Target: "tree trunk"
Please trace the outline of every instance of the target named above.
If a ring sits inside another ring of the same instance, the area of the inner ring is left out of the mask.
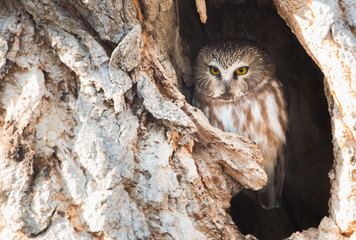
[[[275,0],[279,14],[283,17],[305,49],[324,73],[325,79],[324,86],[330,114],[332,126],[334,163],[329,175],[331,182],[331,190],[329,204],[330,219],[323,219],[319,227],[319,239],[332,239],[341,238],[338,233],[348,237],[352,235],[356,237],[353,233],[356,229],[356,163],[355,159],[356,149],[356,75],[356,2],[347,0],[333,1],[324,1],[301,2],[295,3]],[[299,239],[297,234],[290,239]]]
[[[193,1],[143,0],[102,1],[0,0],[0,131],[0,239],[232,239],[255,238],[241,232],[231,216],[230,203],[232,197],[244,188],[258,191],[266,182],[266,175],[260,163],[262,159],[259,152],[249,140],[235,134],[223,132],[211,126],[202,112],[190,105],[191,89],[191,63],[197,48],[212,35],[209,23],[214,22],[214,12],[223,10],[225,4],[244,6],[244,1],[227,0],[224,4],[215,2],[205,5],[204,1],[197,1],[199,16]],[[333,142],[334,164],[330,172],[331,188],[328,216],[321,221],[319,227],[293,234],[289,239],[340,239],[355,236],[356,222],[355,174],[356,126],[355,67],[356,5],[350,0],[321,2],[285,1],[274,0],[275,7],[297,37],[300,42],[325,75],[325,91],[331,117]],[[259,1],[253,8],[275,9],[271,2]],[[198,33],[190,43],[187,36],[194,33],[195,27],[206,32],[206,40]],[[223,27],[219,37],[232,37]],[[185,13],[196,20],[188,22]],[[206,20],[206,31],[199,19]]]

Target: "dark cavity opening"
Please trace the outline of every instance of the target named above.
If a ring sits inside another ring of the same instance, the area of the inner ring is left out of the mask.
[[[290,133],[288,149],[289,157],[281,208],[273,210],[265,210],[241,193],[232,199],[230,213],[242,234],[252,234],[261,240],[282,239],[290,236],[293,232],[302,230],[312,227],[317,227],[324,216],[328,216],[328,203],[330,188],[328,173],[331,169],[333,160],[330,119],[323,87],[323,74],[305,51],[284,21],[278,14],[272,1],[260,1],[226,0],[224,1],[206,1],[208,19],[206,25],[200,22],[194,1],[179,1],[179,11],[180,31],[183,41],[184,54],[193,62],[200,47],[213,40],[221,38],[232,37],[244,38],[254,41],[261,46],[274,58],[277,68],[277,75],[284,87],[285,96],[287,100],[290,123]],[[188,100],[190,99],[189,82],[182,73],[180,85]]]

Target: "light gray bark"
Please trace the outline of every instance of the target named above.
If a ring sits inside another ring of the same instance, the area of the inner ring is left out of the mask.
[[[203,114],[188,104],[176,86],[176,73],[170,62],[165,48],[176,51],[171,42],[179,43],[179,38],[171,29],[178,29],[175,5],[170,1],[147,1],[143,7],[132,1],[94,1],[90,2],[72,1],[57,3],[50,1],[3,1],[1,5],[1,164],[1,215],[2,223],[1,238],[12,239],[20,235],[42,239],[93,239],[99,237],[106,239],[169,238],[177,239],[234,238],[241,236],[227,212],[232,188],[238,192],[242,187],[257,189],[264,185],[266,177],[259,163],[261,159],[258,151],[254,149],[249,141],[238,136],[222,132],[210,126]],[[141,7],[146,8],[145,23],[140,24]],[[151,32],[142,30],[143,24],[155,26]]]

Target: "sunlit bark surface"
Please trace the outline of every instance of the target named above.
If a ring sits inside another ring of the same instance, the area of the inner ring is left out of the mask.
[[[329,174],[331,181],[331,197],[329,201],[329,207],[330,217],[344,236],[350,236],[356,229],[356,178],[356,163],[355,159],[356,147],[356,57],[355,53],[356,49],[356,3],[350,0],[310,1],[284,1],[274,0],[280,15],[284,18],[308,53],[320,67],[325,76],[325,91],[328,102],[332,125],[334,152],[335,159],[333,169]]]

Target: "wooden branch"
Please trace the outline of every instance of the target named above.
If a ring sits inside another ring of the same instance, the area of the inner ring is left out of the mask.
[[[200,19],[202,23],[206,23],[207,18],[206,5],[205,0],[196,0],[196,4],[197,10],[200,16]]]

